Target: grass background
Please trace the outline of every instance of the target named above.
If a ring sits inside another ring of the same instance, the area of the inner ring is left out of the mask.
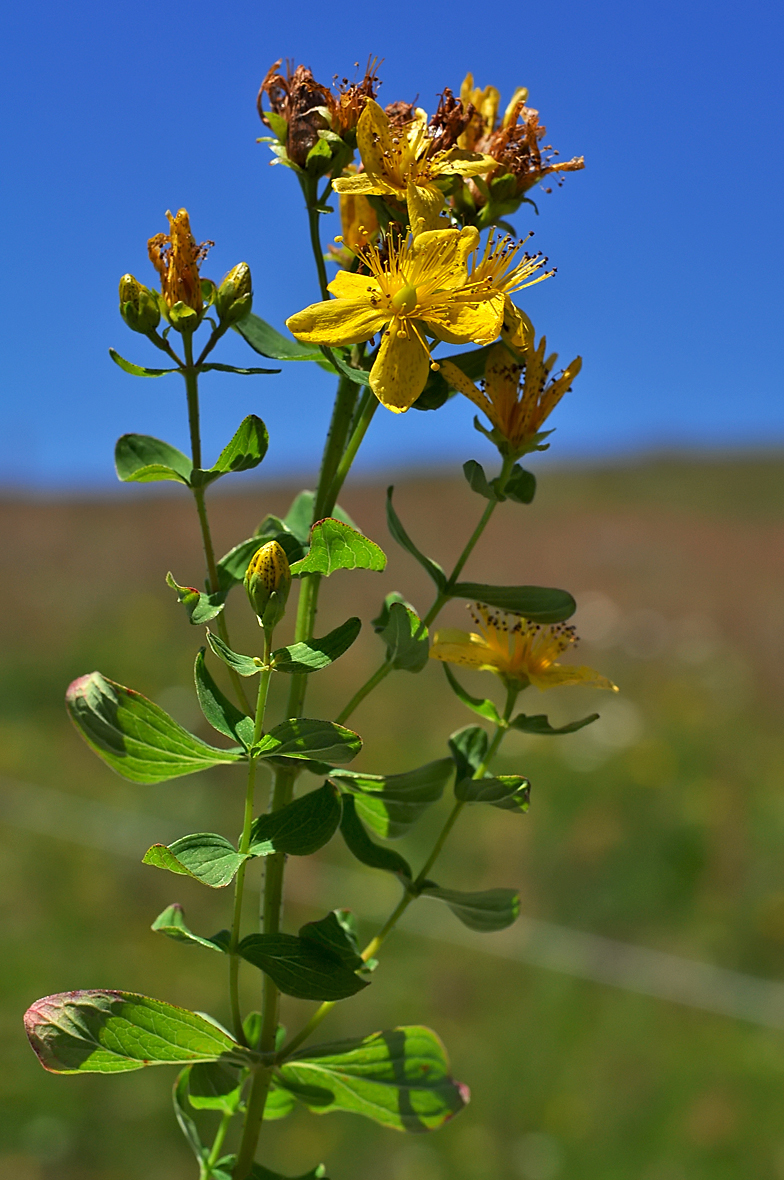
[[[510,737],[500,767],[532,778],[532,807],[524,818],[479,807],[458,827],[437,869],[440,883],[458,888],[518,885],[524,914],[775,980],[784,973],[784,734],[784,462],[776,455],[657,458],[598,468],[546,468],[534,506],[501,505],[465,573],[471,580],[564,586],[577,594],[581,657],[621,685],[619,697],[574,687],[520,702],[561,722],[598,709],[601,722],[567,738]],[[190,680],[199,639],[162,579],[170,568],[179,582],[199,583],[202,566],[195,516],[185,496],[124,489],[113,498],[50,501],[6,496],[0,504],[4,639],[0,660],[1,926],[4,951],[0,1004],[4,1066],[0,1078],[0,1180],[185,1180],[196,1171],[168,1106],[173,1070],[152,1069],[117,1078],[48,1076],[23,1040],[21,1013],[39,995],[87,986],[133,989],[226,1018],[224,960],[152,935],[148,925],[167,903],[182,901],[193,929],[209,932],[226,924],[229,896],[138,864],[146,844],[195,830],[239,831],[243,788],[240,775],[219,771],[150,788],[114,777],[77,738],[63,714],[62,695],[67,681],[94,668],[149,695],[189,726],[200,726]],[[264,1130],[268,1165],[294,1175],[324,1159],[333,1180],[717,1180],[783,1178],[784,1033],[438,942],[401,928],[368,989],[330,1015],[324,1040],[420,1021],[437,1029],[449,1048],[455,1074],[474,1091],[470,1108],[436,1136],[405,1138],[350,1116],[297,1114]],[[386,574],[337,573],[324,586],[319,632],[358,612],[366,628],[351,653],[314,681],[308,712],[331,717],[380,658],[369,621],[387,590],[400,589],[424,612],[433,596],[423,573],[385,534],[382,486],[354,484],[343,497],[345,509],[390,555]],[[449,692],[434,662],[418,677],[397,673],[360,707],[353,719],[367,746],[356,766],[391,773],[443,755],[447,733],[473,720]],[[337,840],[312,859],[290,861],[287,929],[350,900],[367,935],[397,894],[385,875],[355,868]],[[411,477],[396,489],[397,510],[420,546],[445,565],[456,556],[484,505],[463,483]],[[295,489],[248,482],[240,495],[210,493],[216,543],[221,552],[250,533],[264,513],[284,511]],[[256,640],[255,623],[238,593],[228,613],[234,646],[245,651]],[[449,804],[443,800],[401,849],[417,865]],[[467,687],[486,696],[495,687],[489,676],[464,674]],[[283,1019],[294,1029],[311,1006],[289,1001]],[[248,1006],[254,1006],[257,981],[249,968],[244,979]],[[463,626],[463,605],[452,603],[443,620]]]

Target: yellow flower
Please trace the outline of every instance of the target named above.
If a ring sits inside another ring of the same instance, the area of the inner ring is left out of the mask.
[[[167,211],[170,228],[169,235],[160,233],[148,240],[149,257],[160,276],[163,298],[170,309],[180,302],[200,315],[203,309],[203,302],[199,266],[214,242],[206,242],[197,246],[190,227],[188,212],[181,208],[175,216]]]
[[[527,316],[511,302],[511,294],[551,277],[556,273],[554,269],[535,275],[549,260],[539,252],[530,256],[526,251],[520,258],[520,252],[534,234],[530,233],[526,239],[516,242],[508,236],[497,238],[492,232],[488,237],[482,258],[475,252],[469,274],[469,280],[502,293],[504,297],[504,334],[513,348],[524,348],[532,336],[533,327]]]
[[[469,280],[466,257],[477,248],[478,230],[470,229],[427,231],[398,243],[388,238],[386,261],[376,246],[369,245],[358,255],[370,274],[339,272],[327,288],[337,298],[309,306],[286,320],[288,329],[301,341],[329,346],[350,345],[369,340],[386,327],[368,382],[381,403],[394,412],[404,412],[414,403],[426,384],[431,358],[425,331],[446,342],[489,344],[498,336],[503,322],[504,294],[486,281]]]
[[[477,603],[471,612],[481,634],[448,629],[437,632],[430,650],[430,657],[446,662],[492,671],[508,682],[516,682],[524,688],[529,682],[542,691],[558,685],[582,684],[617,691],[617,686],[590,667],[561,665],[555,661],[560,655],[578,642],[574,627],[561,623],[550,625],[534,623],[517,614],[506,612],[492,612],[485,606]]]
[[[436,182],[442,177],[477,175],[495,166],[495,161],[488,156],[454,146],[445,150],[438,150],[436,142],[428,133],[426,112],[417,108],[412,120],[401,127],[394,125],[379,104],[369,98],[357,123],[357,144],[364,168],[364,173],[334,180],[333,186],[336,192],[380,196],[406,201],[411,229],[414,234],[437,228],[444,203],[444,195]]]
[[[500,101],[500,93],[494,86],[487,86],[484,90],[474,87],[473,75],[469,72],[461,85],[460,98],[465,108],[470,104],[474,107],[474,114],[467,128],[458,140],[459,146],[473,151],[476,143],[495,129]],[[517,87],[506,109],[501,125],[506,128],[514,118],[516,122],[518,108],[528,99],[528,89],[524,87]]]
[[[517,457],[537,446],[543,436],[539,433],[543,424],[581,370],[581,358],[575,358],[559,376],[550,380],[550,374],[557,360],[557,353],[546,357],[546,338],[542,337],[537,348],[532,341],[519,355],[522,359],[520,364],[502,342],[496,345],[488,352],[483,387],[479,388],[451,361],[442,361],[441,373],[453,387],[466,396],[486,414],[494,428],[495,439],[501,451]]]

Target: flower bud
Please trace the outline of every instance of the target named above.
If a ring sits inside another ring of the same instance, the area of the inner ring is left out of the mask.
[[[247,263],[243,262],[233,267],[226,275],[222,281],[215,295],[214,304],[222,324],[234,324],[244,317],[251,309],[252,303],[252,284],[250,270]]]
[[[119,286],[120,312],[127,325],[134,331],[145,334],[154,330],[160,321],[161,315],[157,296],[129,273],[121,278]]]
[[[245,575],[244,584],[251,605],[258,617],[260,624],[266,629],[272,629],[283,617],[291,583],[291,575],[289,563],[285,551],[279,543],[273,540],[263,545],[256,551],[249,564]]]

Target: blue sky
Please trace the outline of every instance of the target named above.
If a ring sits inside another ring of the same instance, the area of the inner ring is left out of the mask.
[[[209,4],[201,0],[173,7],[142,0],[127,6],[87,0],[66,7],[49,2],[5,7],[1,86],[7,122],[3,195],[3,428],[0,439],[0,485],[77,489],[113,485],[112,444],[123,431],[150,433],[185,447],[184,397],[178,377],[146,381],[122,374],[107,357],[110,344],[139,363],[157,363],[152,346],[126,329],[117,312],[117,280],[127,270],[152,283],[145,241],[164,226],[166,208],[188,207],[197,238],[216,240],[204,272],[218,279],[239,259],[252,265],[256,312],[276,324],[317,297],[298,185],[290,172],[269,166],[254,103],[259,82],[273,60],[288,56],[309,65],[320,80],[349,74],[372,53],[383,57],[381,102],[414,98],[431,111],[444,84],[456,89],[469,68],[479,85],[495,84],[505,97],[524,84],[562,158],[585,154],[587,168],[539,200],[540,216],[519,213],[513,220],[558,265],[558,275],[517,299],[565,362],[582,353],[584,371],[555,415],[552,457],[582,459],[664,447],[770,446],[784,443],[781,372],[782,253],[780,221],[784,111],[778,83],[784,16],[773,4],[675,3],[632,5],[615,0],[557,0],[532,7],[423,0],[419,5]],[[203,379],[205,455],[216,454],[246,412],[263,416],[273,437],[267,468],[278,476],[305,473],[316,465],[332,396],[331,382],[322,372],[297,364],[276,377]],[[377,415],[361,456],[365,470],[445,464],[488,455],[487,445],[471,428],[473,408],[458,397],[438,414]],[[235,337],[216,359],[253,364],[252,353]]]

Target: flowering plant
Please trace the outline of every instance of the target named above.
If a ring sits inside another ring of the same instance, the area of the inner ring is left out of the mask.
[[[536,480],[517,460],[548,445],[543,425],[580,370],[579,357],[561,372],[512,296],[551,275],[542,256],[527,254],[504,221],[546,175],[582,168],[582,159],[554,165],[538,146],[544,131],[520,88],[499,122],[499,92],[465,80],[458,99],[445,88],[434,116],[401,101],[381,108],[374,65],[360,83],[327,89],[303,66],[282,75],[278,61],[262,82],[258,107],[277,160],[295,173],[304,196],[321,298],[287,318],[288,337],[253,314],[250,269],[240,262],[217,284],[201,273],[211,243],[196,244],[185,209],[147,243],[160,292],[127,275],[120,280],[120,311],[127,325],[166,355],[167,367],[153,370],[110,353],[128,374],[154,378],[177,372],[185,381],[191,455],[149,435],[126,434],[116,443],[116,469],[122,482],[177,481],[194,497],[207,566],[203,590],[166,577],[192,626],[207,629],[193,669],[198,703],[219,744],[202,741],[143,695],[96,672],[79,677],[67,690],[67,708],[80,735],[110,768],[135,783],[159,783],[221,765],[237,767],[246,776],[240,838],[199,831],[148,849],[143,863],[234,894],[226,929],[210,936],[192,931],[176,902],[154,919],[153,931],[226,960],[229,996],[221,1020],[135,993],[95,989],[47,996],[26,1013],[27,1034],[44,1067],[56,1073],[121,1072],[159,1063],[182,1067],[174,1086],[174,1112],[204,1180],[282,1180],[256,1159],[264,1120],[284,1118],[297,1104],[317,1113],[347,1110],[403,1132],[434,1131],[468,1102],[468,1088],[453,1079],[438,1035],[423,1026],[397,1027],[343,1041],[312,1045],[311,1038],[333,1006],[370,986],[380,953],[403,913],[423,895],[436,899],[472,930],[492,933],[515,922],[520,897],[509,887],[471,893],[437,884],[430,876],[450,832],[465,808],[494,805],[519,818],[529,807],[529,782],[523,774],[495,774],[492,761],[510,733],[568,734],[597,719],[594,713],[557,728],[544,715],[515,712],[521,692],[580,683],[615,690],[599,672],[557,661],[574,645],[574,598],[562,589],[463,582],[462,571],[499,502],[532,503]],[[356,568],[384,571],[386,556],[340,509],[337,499],[375,412],[437,411],[456,392],[474,401],[491,425],[475,424],[499,449],[499,472],[490,478],[474,459],[463,465],[466,478],[484,507],[451,573],[417,548],[388,495],[387,518],[392,539],[426,570],[434,585],[434,602],[421,612],[392,590],[372,623],[384,653],[378,668],[332,719],[310,718],[305,706],[309,677],[328,668],[356,642],[363,621],[354,615],[325,635],[314,636],[321,580]],[[208,359],[229,329],[275,366],[311,361],[333,372],[339,381],[316,490],[299,494],[283,519],[267,514],[255,533],[218,558],[212,540],[205,492],[216,480],[260,465],[270,443],[264,421],[250,413],[211,465],[203,461],[200,430],[200,377],[214,369],[242,375],[278,375],[281,367],[237,368]],[[431,658],[443,662],[449,684],[461,702],[491,728],[472,723],[448,737],[443,758],[399,773],[347,769],[364,743],[347,723],[360,703],[392,672],[422,673]],[[293,932],[282,929],[286,857],[313,855],[338,833],[359,863],[397,877],[402,895],[392,914],[363,949],[352,914],[339,908]],[[449,788],[453,799],[433,847],[418,872],[385,841],[401,836]],[[233,648],[227,624],[228,596],[242,583],[259,626],[259,643],[250,654]],[[450,668],[453,664],[493,672],[503,685],[502,702],[470,696]],[[480,633],[429,629],[452,598],[468,600]],[[339,196],[343,234],[325,259],[318,226],[331,190]],[[247,930],[242,912],[246,877],[264,869],[260,929]],[[285,996],[318,1004],[303,1026],[288,1035],[279,1020]],[[270,719],[266,704],[273,675],[289,680],[284,716]],[[239,972],[258,972],[260,1008],[242,1011]],[[296,583],[296,621],[288,644],[279,640]],[[259,808],[260,771],[270,776],[266,807]],[[319,1164],[301,1180],[325,1176]],[[464,346],[442,357],[439,346]],[[328,282],[327,260],[339,268]]]

